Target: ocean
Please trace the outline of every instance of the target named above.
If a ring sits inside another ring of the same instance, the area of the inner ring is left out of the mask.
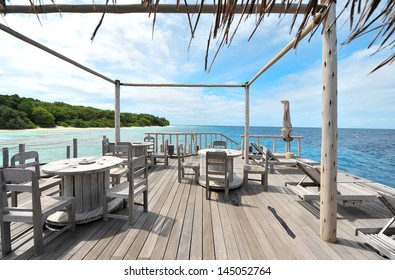
[[[342,170],[386,185],[395,188],[395,130],[389,129],[350,129],[340,128],[338,138],[338,168]],[[2,148],[6,147],[10,148],[10,156],[18,151],[18,144],[26,144],[26,150],[35,150],[39,152],[41,163],[66,158],[66,146],[72,146],[74,137],[78,142],[78,156],[101,155],[101,141],[104,135],[109,137],[110,141],[114,141],[115,129],[97,129],[91,128],[89,129],[80,129],[23,131],[0,133],[0,144]],[[244,126],[171,126],[167,127],[155,127],[121,128],[121,141],[142,141],[146,132],[219,132],[238,142],[241,149],[241,137],[244,133]],[[321,128],[303,128],[293,127],[293,135],[303,137],[301,144],[302,156],[320,162],[321,142]],[[281,135],[281,127],[250,127],[250,135]],[[277,151],[284,151],[284,142],[279,140],[277,144]],[[297,152],[297,141],[291,141],[291,151]],[[269,140],[264,144],[270,148],[273,142]],[[2,164],[2,154],[0,154],[0,164]]]

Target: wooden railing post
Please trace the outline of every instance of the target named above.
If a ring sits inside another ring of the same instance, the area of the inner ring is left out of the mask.
[[[2,166],[4,168],[8,168],[9,166],[9,150],[6,146],[5,148],[2,148],[3,163]]]
[[[78,157],[78,151],[77,144],[77,140],[75,137],[73,140],[73,157],[76,158]]]
[[[69,145],[67,146],[66,147],[66,158],[69,159],[70,159],[71,150]]]

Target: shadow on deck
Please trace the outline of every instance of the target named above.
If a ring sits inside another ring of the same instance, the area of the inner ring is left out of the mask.
[[[151,168],[149,176],[149,212],[142,212],[141,207],[136,207],[136,223],[130,227],[126,220],[110,219],[106,222],[101,220],[77,226],[76,232],[67,232],[47,245],[42,254],[34,256],[32,234],[22,239],[13,240],[13,252],[0,258],[4,259],[77,260],[122,260],[145,259],[160,260],[165,259],[176,260],[219,260],[260,259],[281,260],[378,259],[384,259],[366,245],[354,232],[356,227],[372,227],[383,226],[391,215],[379,201],[366,202],[359,206],[338,206],[338,217],[337,242],[333,244],[322,241],[319,237],[319,206],[317,202],[305,202],[295,195],[290,188],[284,186],[285,181],[298,181],[302,174],[294,168],[285,169],[269,176],[269,191],[264,193],[258,182],[250,181],[249,188],[241,188],[230,191],[230,200],[225,200],[223,192],[213,192],[211,201],[206,200],[204,187],[193,184],[193,177],[178,184],[176,159],[169,159],[169,167],[158,166]],[[239,158],[235,162],[235,173],[241,173],[243,161]],[[25,228],[25,224],[14,224],[12,233],[15,234]]]

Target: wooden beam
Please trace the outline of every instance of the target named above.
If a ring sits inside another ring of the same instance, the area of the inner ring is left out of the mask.
[[[278,61],[287,53],[300,41],[317,26],[320,22],[322,17],[321,13],[318,13],[314,19],[303,29],[299,37],[295,38],[286,45],[280,52],[261,69],[247,84],[247,86],[249,86],[256,80],[266,71]]]
[[[89,68],[63,55],[27,37],[4,25],[0,23],[0,30],[2,30],[7,33],[23,41],[40,49],[73,65],[85,71],[101,78],[111,83],[115,83],[115,81]]]
[[[163,84],[145,83],[121,83],[122,86],[141,87],[207,87],[205,88],[216,87],[227,88],[232,87],[230,88],[239,87],[245,87],[245,85],[239,84]]]
[[[337,45],[336,22],[336,2],[333,1],[330,7],[327,15],[323,23],[322,48],[322,134],[321,157],[321,173],[320,204],[320,236],[322,240],[333,243],[336,242],[337,220],[337,153],[338,137],[337,114],[337,95],[338,91],[337,86]]]
[[[174,4],[160,4],[156,9],[156,12],[154,6],[150,9],[141,4],[117,5],[97,5],[93,4],[89,5],[78,5],[61,4],[57,5],[37,5],[33,8],[32,6],[12,5],[4,7],[0,6],[0,12],[6,14],[16,14],[20,13],[31,14],[67,13],[103,13],[103,12],[115,14],[136,13],[185,13],[189,12],[190,13],[215,14],[217,10],[217,6],[210,4],[204,4],[201,9],[201,5],[188,5],[188,8],[183,4],[178,5]],[[271,14],[305,14],[307,10],[307,4],[303,4],[298,7],[298,4],[292,4],[287,6],[284,4],[274,4],[273,8],[270,11]],[[235,14],[241,14],[245,8],[245,5],[238,4],[235,9]],[[326,6],[322,5],[318,5],[318,10]],[[257,5],[255,5],[253,10],[256,11]],[[247,5],[247,12],[249,9],[250,5]]]

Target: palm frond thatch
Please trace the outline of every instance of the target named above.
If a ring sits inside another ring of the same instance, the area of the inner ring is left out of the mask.
[[[196,0],[194,7],[190,9],[187,0],[184,0],[189,25],[191,32],[191,39],[193,39],[204,5],[210,5],[214,7],[213,12],[214,22],[207,44],[207,50],[210,46],[211,39],[218,39],[220,43],[213,60],[215,60],[220,48],[227,44],[231,44],[233,38],[237,30],[243,19],[255,14],[257,18],[256,26],[252,32],[250,38],[254,35],[260,25],[261,26],[264,18],[270,15],[275,7],[281,7],[280,12],[280,16],[292,10],[294,14],[290,27],[291,32],[297,23],[296,39],[311,20],[315,19],[318,13],[324,15],[323,17],[318,17],[321,21],[325,19],[325,7],[328,7],[338,1],[334,0],[237,0],[214,0],[214,4],[205,4],[205,0]],[[376,53],[386,49],[394,49],[395,45],[394,35],[395,31],[395,0],[347,0],[345,3],[340,15],[348,15],[348,19],[350,24],[350,33],[348,37],[342,44],[348,44],[357,38],[369,34],[372,38],[370,44],[366,47],[369,48],[374,44],[378,44],[379,48]],[[141,0],[142,8],[144,6],[150,17],[153,13],[153,32],[156,20],[156,15],[161,2],[166,2],[163,0]],[[45,6],[45,0],[28,0],[32,11],[37,11]],[[375,71],[386,65],[391,64],[395,59],[395,51],[393,53],[371,72]],[[7,9],[7,4],[13,1],[0,0],[0,12],[5,13],[13,11]],[[91,39],[93,40],[103,22],[107,9],[105,9],[102,14],[101,18],[94,31]],[[239,20],[234,24],[235,14],[240,14]],[[177,10],[180,6],[180,0],[176,0]],[[112,0],[112,5],[117,6],[117,0]],[[305,5],[302,14],[299,13],[302,6]],[[301,22],[297,21],[299,14],[302,18]],[[109,0],[105,0],[106,8],[109,4]],[[51,0],[52,5],[56,6],[55,1]],[[206,70],[208,60],[206,52]],[[192,18],[195,18],[195,22],[192,22]]]

